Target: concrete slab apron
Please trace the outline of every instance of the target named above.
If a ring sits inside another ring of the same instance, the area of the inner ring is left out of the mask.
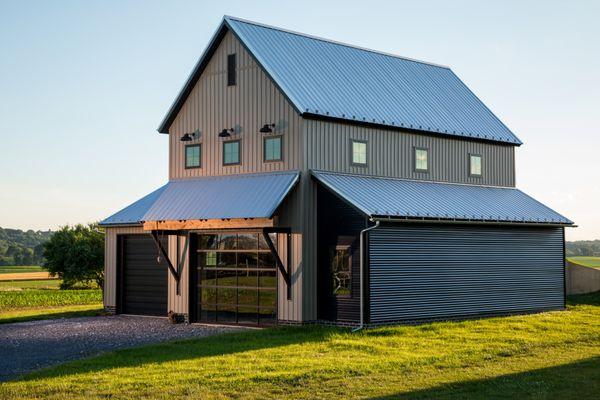
[[[48,320],[6,324],[0,324],[0,381],[8,380],[37,369],[85,357],[107,351],[166,341],[196,337],[202,337],[244,328],[192,324],[188,325],[181,324],[177,325],[170,324],[166,318],[131,316],[115,316],[93,317]]]

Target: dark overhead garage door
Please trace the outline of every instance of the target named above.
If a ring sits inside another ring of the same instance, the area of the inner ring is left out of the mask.
[[[564,308],[563,228],[540,228],[497,226],[404,224],[406,225],[384,226],[369,232],[369,260],[370,322],[378,322],[455,317]]]
[[[127,235],[121,237],[122,254],[121,293],[121,303],[120,312],[125,314],[167,316],[167,267],[163,260],[160,264],[157,260],[157,249],[150,235]],[[162,242],[165,249],[167,245],[166,238]]]

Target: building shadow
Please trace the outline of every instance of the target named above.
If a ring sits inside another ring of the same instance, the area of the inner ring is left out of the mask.
[[[488,379],[475,380],[446,384],[428,389],[409,392],[391,394],[372,398],[377,400],[394,399],[406,400],[433,399],[525,399],[600,399],[600,357],[594,357],[577,362],[558,366],[505,375]]]
[[[600,292],[593,292],[593,293],[573,295],[567,296],[567,305],[575,306],[578,305],[591,305],[600,306]]]

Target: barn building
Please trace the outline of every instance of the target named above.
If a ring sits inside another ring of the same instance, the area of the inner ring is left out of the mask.
[[[157,130],[169,137],[169,182],[101,222],[106,230],[104,305],[109,312],[166,316],[169,311],[182,314],[191,322],[260,325],[325,321],[340,324],[380,324],[420,320],[459,318],[561,309],[565,307],[564,228],[574,223],[516,188],[515,151],[522,143],[448,67],[405,58],[230,17],[225,17]]]

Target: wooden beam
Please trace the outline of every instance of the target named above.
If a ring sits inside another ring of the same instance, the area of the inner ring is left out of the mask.
[[[291,280],[290,276],[288,272],[285,268],[274,245],[269,236],[268,232],[265,229],[263,232],[263,236],[270,250],[276,261],[277,266],[279,270],[283,277],[288,289],[291,287]],[[289,247],[286,251],[290,251]]]
[[[143,223],[143,229],[147,231],[165,230],[169,231],[184,230],[228,229],[268,228],[273,227],[276,223],[276,217],[270,219],[266,218],[228,219],[189,220],[148,221]]]
[[[173,276],[176,280],[177,281],[179,281],[180,277],[179,273],[178,272],[173,266],[169,257],[168,253],[163,247],[158,237],[158,235],[157,231],[151,231],[151,235],[160,253],[167,264],[169,270]]]

